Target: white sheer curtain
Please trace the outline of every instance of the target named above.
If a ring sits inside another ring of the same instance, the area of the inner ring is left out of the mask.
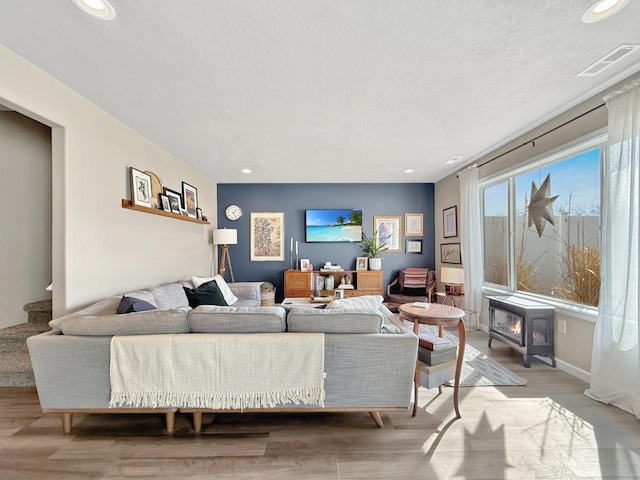
[[[482,303],[483,266],[482,245],[482,220],[480,208],[480,194],[478,186],[478,171],[477,166],[473,165],[458,174],[459,180],[460,206],[460,232],[461,254],[464,271],[464,286],[465,290],[464,309],[478,312],[474,315],[465,317],[468,329],[477,329]]]
[[[599,401],[613,405],[630,412],[640,419],[640,355],[638,321],[639,317],[639,253],[640,249],[639,226],[640,178],[640,78],[623,90],[604,98],[609,111],[608,130],[608,141],[603,170],[602,209],[602,243],[601,288],[598,319],[594,336],[590,387],[585,394]]]

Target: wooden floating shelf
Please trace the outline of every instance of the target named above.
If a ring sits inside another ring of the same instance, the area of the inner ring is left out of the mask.
[[[127,199],[122,199],[122,208],[148,213],[156,215],[168,217],[184,221],[200,224],[204,224],[209,225],[211,222],[207,221],[196,219],[186,216],[158,209],[151,208],[138,205],[133,205],[131,201]]]

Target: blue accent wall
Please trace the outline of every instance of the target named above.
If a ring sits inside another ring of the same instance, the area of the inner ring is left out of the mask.
[[[276,285],[276,301],[281,301],[284,293],[284,271],[290,267],[290,238],[299,243],[299,258],[308,258],[317,271],[327,260],[348,270],[355,269],[355,257],[362,256],[360,243],[305,243],[305,209],[353,208],[363,210],[363,232],[369,237],[373,232],[373,216],[400,216],[402,220],[402,252],[386,252],[381,255],[385,286],[393,280],[402,267],[422,267],[435,268],[434,207],[434,184],[414,183],[398,184],[219,184],[217,196],[218,214],[218,228],[235,228],[238,232],[238,244],[229,247],[235,281],[267,281]],[[250,262],[250,212],[284,212],[285,244],[285,260],[277,262]],[[423,213],[423,237],[407,237],[411,239],[423,239],[422,254],[405,253],[404,213]],[[224,214],[226,207],[233,204],[240,206],[244,214],[238,221],[229,221]],[[295,269],[295,250],[293,263]]]

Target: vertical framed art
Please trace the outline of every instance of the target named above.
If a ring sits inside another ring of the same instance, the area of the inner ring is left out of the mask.
[[[380,243],[386,242],[389,247],[388,252],[401,252],[402,248],[401,242],[402,238],[401,227],[401,216],[374,216],[374,231],[378,231],[378,238]]]
[[[197,218],[197,210],[198,205],[197,196],[197,189],[189,184],[183,181],[182,184],[183,206],[186,211],[188,216],[192,218]]]
[[[284,243],[283,239],[284,231],[284,212],[251,212],[250,218],[251,226],[250,235],[251,261],[284,261]]]
[[[423,214],[419,213],[405,213],[405,237],[410,236],[423,236]]]
[[[443,210],[443,238],[457,237],[458,235],[457,210],[457,206],[453,206]]]
[[[151,177],[147,174],[132,167],[129,168],[130,177],[131,199],[133,205],[145,206],[151,208],[151,197],[152,193],[151,186]]]

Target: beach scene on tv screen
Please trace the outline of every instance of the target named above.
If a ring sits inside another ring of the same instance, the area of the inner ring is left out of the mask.
[[[356,209],[324,209],[322,210],[306,210],[306,242],[360,242],[362,239],[362,210]]]

